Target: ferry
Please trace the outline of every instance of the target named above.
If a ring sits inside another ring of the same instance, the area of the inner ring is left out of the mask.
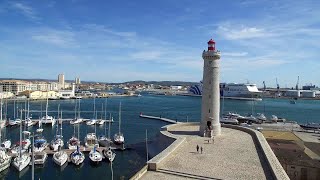
[[[222,98],[223,96],[228,99],[250,100],[262,100],[260,97],[263,91],[259,91],[256,85],[257,84],[247,83],[220,83],[220,94]],[[202,81],[198,84],[194,85],[189,88],[188,93],[183,95],[196,96],[202,96]]]

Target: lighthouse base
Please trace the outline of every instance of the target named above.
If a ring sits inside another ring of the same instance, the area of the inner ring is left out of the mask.
[[[212,125],[209,127],[207,126],[205,130],[201,131],[201,128],[200,131],[200,136],[207,137],[211,138],[215,136],[221,135],[221,124],[219,123],[217,124]]]

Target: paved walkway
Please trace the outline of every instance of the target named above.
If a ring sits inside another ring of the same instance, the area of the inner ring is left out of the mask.
[[[140,179],[185,179],[189,176],[198,179],[264,179],[271,179],[272,177],[267,166],[264,161],[259,158],[262,156],[257,150],[251,136],[244,132],[227,128],[222,128],[222,135],[215,138],[214,144],[210,143],[208,144],[207,139],[196,135],[199,129],[199,125],[191,125],[187,126],[181,126],[176,129],[170,129],[170,133],[187,137],[186,141],[175,151],[175,155],[166,160],[164,164],[157,173],[149,171]],[[202,154],[197,152],[196,149],[197,144],[204,149]]]

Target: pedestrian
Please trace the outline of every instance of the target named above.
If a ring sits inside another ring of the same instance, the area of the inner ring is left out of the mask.
[[[203,151],[203,150],[202,146],[201,149],[201,155]]]
[[[199,146],[198,145],[196,146],[197,152],[199,152]]]
[[[212,142],[214,145],[214,137],[212,137]]]

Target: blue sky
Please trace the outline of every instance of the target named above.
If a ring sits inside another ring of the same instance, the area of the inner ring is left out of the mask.
[[[0,77],[25,78],[43,78],[56,79],[59,73],[65,73],[67,79],[74,79],[77,75],[83,80],[91,80],[109,82],[118,82],[134,80],[167,80],[200,81],[202,77],[202,71],[203,61],[201,57],[202,50],[208,48],[206,43],[211,37],[217,42],[217,49],[222,51],[221,64],[221,82],[252,82],[262,86],[262,81],[266,81],[267,86],[275,86],[276,76],[282,87],[290,87],[295,85],[299,74],[300,84],[313,83],[320,86],[320,65],[318,61],[320,53],[320,1],[264,0],[257,1],[249,0],[236,1],[230,0],[225,1],[205,0],[186,0],[182,1],[164,0],[117,1],[109,0],[93,1],[85,0],[61,1],[43,0],[17,1],[0,1],[0,60],[1,66]]]

